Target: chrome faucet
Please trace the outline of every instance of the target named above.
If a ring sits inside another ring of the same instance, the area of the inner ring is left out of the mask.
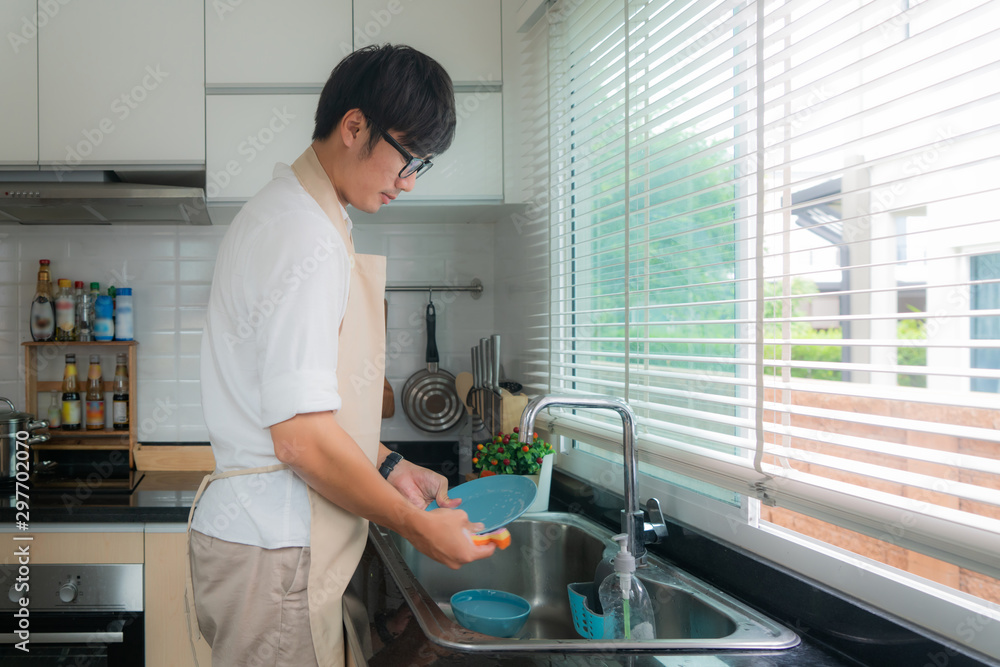
[[[654,509],[656,513],[655,523],[646,523],[639,503],[637,449],[637,428],[635,415],[631,407],[622,399],[600,396],[543,396],[530,402],[522,413],[519,429],[522,434],[534,433],[534,422],[541,411],[551,407],[610,409],[616,411],[623,420],[624,487],[625,507],[622,512],[622,531],[628,535],[627,546],[639,565],[645,565],[646,544],[659,542],[667,536],[667,529],[660,510],[658,500],[651,498],[647,504],[652,520]]]

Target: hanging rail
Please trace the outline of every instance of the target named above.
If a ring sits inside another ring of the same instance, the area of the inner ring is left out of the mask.
[[[435,285],[386,285],[385,290],[387,292],[471,292],[473,299],[479,299],[484,290],[482,281],[478,278],[474,278],[469,285],[449,285],[445,284]]]

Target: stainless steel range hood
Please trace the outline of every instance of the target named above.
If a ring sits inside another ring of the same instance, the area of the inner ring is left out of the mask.
[[[127,224],[153,225],[158,224],[178,224],[211,225],[203,188],[188,186],[115,182],[61,182],[4,180],[0,172],[0,224],[45,225],[89,224],[94,225]]]

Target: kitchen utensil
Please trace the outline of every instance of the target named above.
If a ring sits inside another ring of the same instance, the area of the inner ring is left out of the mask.
[[[531,479],[518,475],[493,475],[486,477],[482,477],[459,485],[449,490],[449,497],[463,499],[458,508],[466,512],[470,521],[484,523],[484,528],[479,534],[489,533],[505,526],[519,517],[531,506],[537,493],[537,487]],[[439,508],[435,500],[426,507],[428,511]]]
[[[473,380],[473,384],[467,397],[467,404],[472,408],[473,414],[481,418],[481,411],[479,407],[479,390],[482,375],[479,361],[478,346],[474,346],[470,349],[471,353]]]
[[[10,399],[0,397],[0,401],[9,406],[9,411],[0,402],[0,460],[0,483],[7,484],[12,484],[16,481],[17,471],[18,433],[27,433],[28,437],[23,442],[22,448],[48,441],[50,436],[46,434],[32,435],[33,431],[49,426],[48,420],[35,420],[33,414],[17,411]]]
[[[468,406],[471,412],[472,445],[483,443],[489,440],[490,434],[486,428],[481,416],[481,410],[479,406],[479,387],[482,381],[481,378],[478,347],[474,346],[471,349],[471,355],[473,370],[473,383],[466,398]]]
[[[395,399],[393,390],[387,378],[384,376],[384,381],[381,418],[385,419],[393,417],[395,412]],[[385,324],[387,333],[387,315],[388,305],[387,300],[384,300]]]
[[[478,385],[477,398],[477,410],[481,417],[488,431],[494,432],[491,425],[490,404],[490,379],[489,374],[490,366],[488,362],[487,338],[481,338],[477,352],[480,381]]]
[[[456,390],[459,397],[465,406],[469,414],[472,414],[472,408],[467,399],[473,385],[473,375],[468,372],[461,372],[456,376],[455,381]]]
[[[495,543],[498,549],[503,550],[510,546],[512,539],[510,532],[505,528],[490,533],[473,535],[472,538],[473,543],[477,545],[485,545],[491,543]]]
[[[527,600],[511,593],[489,589],[472,589],[455,593],[450,599],[451,609],[457,622],[468,629],[483,634],[499,637],[513,637],[523,628],[529,616],[531,607]]]
[[[511,380],[507,378],[503,364],[501,363],[499,367],[500,369],[500,387],[507,390],[513,394],[517,394],[522,391],[523,387],[521,383]]]
[[[436,312],[433,303],[429,301],[426,310],[427,341],[426,356],[427,369],[422,369],[411,375],[404,386],[401,401],[404,413],[412,424],[421,430],[432,433],[438,433],[449,430],[459,422],[463,411],[463,405],[457,394],[454,376],[439,368],[439,357],[436,342]]]
[[[500,392],[497,384],[498,378],[497,359],[497,345],[499,341],[497,334],[480,340],[483,350],[483,361],[486,371],[483,396],[484,396],[483,419],[487,427],[491,433],[497,433],[501,428],[501,420],[502,408]]]

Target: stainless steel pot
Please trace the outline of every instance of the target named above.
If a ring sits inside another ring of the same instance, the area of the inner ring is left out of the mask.
[[[0,482],[11,481],[15,479],[18,471],[18,456],[19,442],[25,443],[19,448],[27,453],[20,456],[22,462],[21,471],[29,472],[31,459],[26,448],[49,440],[49,434],[33,435],[33,431],[49,426],[48,420],[35,420],[33,414],[17,411],[10,399],[0,397]],[[10,407],[8,411],[3,403]]]

